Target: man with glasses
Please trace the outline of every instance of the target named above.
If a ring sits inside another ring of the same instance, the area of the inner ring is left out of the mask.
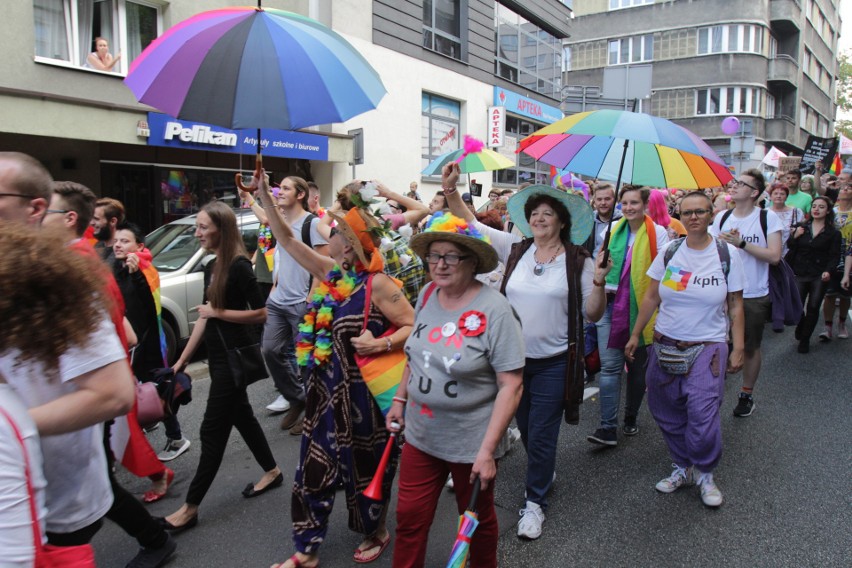
[[[0,152],[0,220],[13,221],[33,225],[39,224],[44,216],[50,199],[53,180],[46,168],[38,161],[28,155],[16,152]]]
[[[782,245],[781,240],[782,222],[774,212],[755,207],[755,202],[765,189],[765,177],[757,170],[751,169],[741,173],[730,191],[732,201],[735,205],[734,209],[720,212],[715,218],[710,233],[739,248],[745,276],[745,286],[743,293],[745,332],[745,353],[743,371],[743,383],[738,402],[733,414],[738,417],[750,417],[754,408],[753,392],[760,370],[762,359],[760,347],[762,340],[764,325],[769,316],[771,305],[769,294],[769,264],[777,265],[781,258]]]

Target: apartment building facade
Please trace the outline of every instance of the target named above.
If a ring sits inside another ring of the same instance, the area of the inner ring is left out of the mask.
[[[652,89],[639,106],[646,112],[676,121],[702,137],[735,169],[758,166],[772,144],[789,153],[800,155],[809,135],[827,137],[833,134],[835,114],[836,53],[840,31],[839,0],[757,0],[746,2],[719,0],[589,0],[575,5],[576,17],[571,23],[570,38],[565,41],[565,91],[579,90],[590,108],[594,107],[598,87],[603,87],[605,74],[616,68],[643,65],[651,67]],[[736,116],[755,140],[754,149],[732,154],[731,138],[721,131],[720,123],[726,116]]]
[[[546,167],[514,156],[514,140],[560,117],[559,100],[562,84],[562,39],[567,37],[571,3],[560,1],[426,0],[399,2],[388,0],[264,0],[263,5],[311,16],[341,34],[376,68],[388,92],[376,109],[340,124],[322,125],[297,132],[264,131],[268,143],[263,162],[275,179],[294,174],[315,180],[322,189],[322,202],[330,205],[335,191],[353,177],[379,180],[402,191],[412,180],[422,183],[424,199],[439,188],[439,179],[419,175],[423,167],[438,154],[460,147],[465,133],[485,139],[490,129],[488,108],[500,105],[506,109],[505,140],[501,151],[517,160],[517,166],[500,174],[472,175],[488,191],[492,183],[512,186],[526,180],[546,180]],[[217,126],[178,120],[138,103],[122,81],[135,57],[154,39],[171,26],[201,11],[247,3],[243,0],[16,0],[16,9],[7,12],[0,44],[6,56],[0,63],[0,150],[25,151],[44,162],[55,178],[83,182],[100,195],[116,197],[126,203],[130,216],[147,230],[175,218],[195,212],[207,199],[233,197],[233,172],[253,169],[253,147],[245,137]],[[123,56],[112,72],[90,69],[86,61],[97,37],[108,39],[111,53]]]

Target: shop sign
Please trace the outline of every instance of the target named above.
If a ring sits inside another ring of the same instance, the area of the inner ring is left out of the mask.
[[[505,122],[505,107],[501,106],[493,106],[488,108],[488,147],[500,147],[504,144]]]
[[[255,154],[257,147],[257,129],[232,130],[218,126],[177,119],[160,113],[148,113],[148,124],[150,131],[148,145],[186,149],[234,153]],[[299,132],[265,129],[261,133],[261,148],[264,155],[278,157],[328,161],[328,137]]]
[[[557,121],[564,117],[561,110],[557,107],[545,104],[536,100],[494,85],[494,99],[493,104],[497,106],[504,106],[507,112],[513,114],[529,118],[542,123],[549,124]]]

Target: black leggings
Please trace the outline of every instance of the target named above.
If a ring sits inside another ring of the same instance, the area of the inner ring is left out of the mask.
[[[820,276],[797,276],[796,279],[798,289],[804,309],[804,314],[798,325],[799,336],[801,341],[809,341],[815,329],[821,313],[821,305],[825,296],[828,283],[822,281]]]

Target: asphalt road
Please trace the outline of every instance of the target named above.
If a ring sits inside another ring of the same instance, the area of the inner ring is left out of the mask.
[[[584,440],[597,427],[598,405],[594,397],[582,407],[580,426],[562,426],[555,482],[542,538],[528,543],[514,536],[518,512],[522,505],[526,454],[520,445],[500,463],[496,499],[501,530],[499,562],[500,567],[688,566],[849,566],[852,558],[852,448],[845,430],[851,423],[852,380],[849,372],[851,340],[812,345],[811,354],[798,355],[791,331],[775,335],[767,328],[764,346],[764,367],[755,392],[756,410],[750,418],[734,418],[731,413],[740,384],[740,375],[729,376],[722,413],[724,455],[715,477],[726,501],[719,510],[705,509],[694,486],[667,496],[656,492],[653,484],[670,473],[670,460],[658,429],[643,405],[639,436],[620,439],[618,448],[598,449]],[[290,535],[290,483],[257,499],[243,499],[241,489],[261,474],[241,438],[234,433],[217,479],[201,507],[198,527],[176,537],[180,546],[169,567],[265,567],[289,557],[293,551]],[[198,430],[209,385],[203,366],[197,365],[193,404],[181,410],[182,427],[194,446],[170,465],[178,474],[167,498],[148,507],[153,515],[165,515],[179,508],[199,458]],[[270,416],[264,407],[275,397],[270,380],[250,386],[250,397],[282,469],[291,479],[298,456],[298,439],[278,429],[279,418]],[[321,565],[328,567],[354,566],[351,555],[361,538],[348,530],[345,506],[341,501],[334,511],[327,540],[321,551]],[[430,536],[427,567],[444,567],[453,543],[457,514],[452,493],[444,492]],[[123,567],[137,550],[136,542],[108,521],[94,540],[99,567]],[[141,494],[149,484],[120,471],[120,478],[134,494]],[[156,450],[163,444],[163,429],[148,434]],[[390,548],[373,566],[391,566]],[[393,532],[395,511],[392,507],[388,525]]]

